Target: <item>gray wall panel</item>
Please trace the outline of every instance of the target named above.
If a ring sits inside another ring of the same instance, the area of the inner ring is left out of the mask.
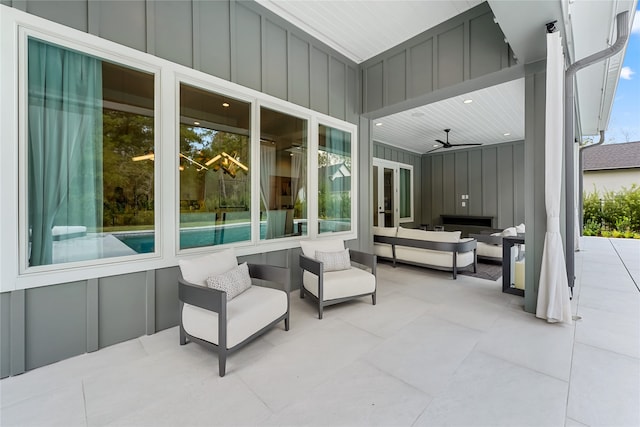
[[[431,158],[428,156],[422,156],[421,163],[421,174],[422,176],[420,189],[417,190],[422,196],[422,201],[421,206],[422,214],[419,220],[421,224],[427,224],[431,225],[433,216],[432,211],[432,195],[433,191],[432,178],[432,167]]]
[[[264,35],[265,33],[263,64],[263,86],[264,92],[282,99],[287,99],[287,83],[288,79],[287,66],[287,32],[282,28],[274,24],[268,20],[264,20],[265,24]]]
[[[518,182],[523,183],[522,171],[524,159],[524,141],[513,142],[455,151],[447,153],[440,153],[423,156],[423,164],[430,164],[432,183],[427,183],[423,178],[423,187],[429,186],[431,191],[431,206],[423,208],[423,222],[431,224],[440,224],[440,214],[482,215],[494,217],[494,228],[506,228],[520,223],[518,213],[524,210],[524,197],[518,194]],[[461,207],[461,194],[468,194],[467,207]],[[423,199],[428,190],[423,189]]]
[[[232,75],[233,80],[237,83],[257,90],[261,90],[261,60],[262,56],[261,51],[261,18],[259,14],[243,6],[242,3],[235,3],[235,14],[236,22],[232,23],[235,29],[235,62]]]
[[[88,21],[87,0],[76,0],[72,1],[66,0],[28,0],[27,5],[26,12],[45,18],[82,31],[88,31]],[[17,7],[19,5],[13,4]]]
[[[99,279],[99,344],[101,348],[144,335],[146,331],[146,271],[135,273],[103,278]]]
[[[513,175],[514,171],[513,158],[513,147],[509,145],[501,145],[498,149],[498,169],[499,173],[498,186],[498,207],[499,211],[497,228],[505,228],[514,225],[513,221],[514,215],[514,205],[513,201],[514,193]],[[512,179],[507,179],[508,176]]]
[[[373,111],[380,108],[384,105],[383,90],[383,62],[379,62],[369,66],[364,69],[365,77],[365,107],[367,111]]]
[[[145,0],[132,0],[128,1],[92,2],[91,14],[97,14],[97,21],[99,27],[95,33],[101,37],[141,51],[146,51],[146,4]]]
[[[87,344],[86,339],[87,334],[86,287],[86,282],[74,282],[68,284],[36,288],[25,290],[25,369],[29,370],[77,355],[86,353]]]
[[[431,169],[431,176],[432,196],[431,211],[432,219],[426,222],[433,224],[440,224],[440,215],[444,213],[443,209],[444,205],[444,187],[445,187],[443,179],[443,155],[432,156]]]
[[[289,95],[289,101],[305,107],[310,107],[310,62],[309,45],[306,41],[302,40],[290,34],[289,43],[289,82],[290,86]]]
[[[155,12],[152,18],[153,26],[153,33],[155,50],[152,53],[157,56],[189,67],[193,67],[193,36],[192,32],[193,24],[193,15],[191,2],[175,0],[167,0],[154,3]]]
[[[519,144],[513,146],[514,181],[514,196],[515,200],[514,207],[514,226],[525,222],[524,196],[525,190],[524,176],[525,164],[524,144]]]
[[[155,328],[156,332],[175,326],[179,324],[179,312],[178,289],[177,280],[179,271],[179,267],[173,267],[155,270],[155,284],[156,288],[155,297]]]
[[[455,153],[447,153],[443,155],[443,198],[442,214],[454,214],[456,211],[455,177]]]
[[[482,181],[482,194],[483,216],[494,216],[494,227],[498,227],[497,221],[498,215],[498,170],[497,166],[498,162],[497,157],[497,147],[487,147],[483,150],[482,161],[482,168],[483,172]]]
[[[363,112],[375,117],[392,114],[418,105],[429,92],[450,87],[464,81],[514,65],[507,54],[509,47],[504,42],[504,36],[498,25],[493,22],[491,9],[486,1],[475,7],[400,44],[366,61],[361,64],[364,74],[364,98]],[[406,55],[406,70],[398,73],[401,55]],[[397,89],[406,86],[406,92],[403,97],[399,96],[402,91]],[[398,66],[393,66],[394,58],[398,60]]]
[[[345,97],[346,95],[346,120],[357,124],[360,110],[359,99],[359,86],[358,73],[355,68],[348,66],[347,69],[347,87]]]
[[[466,151],[455,152],[455,190],[454,194],[455,198],[455,213],[461,215],[467,215],[469,210],[467,200],[462,200],[462,195],[468,194],[468,155]],[[461,206],[464,201],[465,207]]]
[[[310,82],[311,94],[311,108],[314,110],[329,114],[329,55],[314,47],[311,48],[311,78]]]
[[[475,78],[482,75],[497,71],[501,69],[503,54],[508,50],[508,46],[504,41],[504,37],[493,21],[493,13],[487,13],[469,21],[470,33],[469,41],[470,43],[470,77]]]
[[[408,88],[409,94],[416,95],[424,94],[433,90],[433,39],[430,39],[410,48],[409,73],[409,84]]]
[[[406,55],[405,51],[401,51],[401,52],[391,57],[387,61],[387,68],[385,72],[385,83],[387,96],[386,101],[389,104],[393,104],[402,101],[406,99],[406,76],[407,72],[406,65]]]
[[[468,214],[478,216],[483,215],[482,208],[483,191],[482,190],[482,178],[483,174],[482,163],[482,151],[478,149],[468,151],[468,191],[469,199],[466,201],[468,205]]]
[[[11,356],[10,347],[10,335],[11,331],[10,324],[10,305],[11,293],[7,292],[5,293],[0,293],[0,378],[4,378],[10,376],[10,360]]]
[[[229,3],[225,1],[200,1],[194,3],[194,27],[197,31],[194,36],[194,64],[196,68],[202,71],[227,80],[231,80],[231,62],[230,17]]]
[[[346,104],[345,95],[347,92],[347,83],[346,64],[334,58],[331,58],[330,63],[330,69],[329,80],[330,84],[329,89],[329,115],[345,120],[346,118]]]
[[[465,64],[464,55],[464,25],[459,26],[439,35],[437,39],[438,46],[437,53],[438,88],[441,88],[454,85],[464,80],[464,68]]]

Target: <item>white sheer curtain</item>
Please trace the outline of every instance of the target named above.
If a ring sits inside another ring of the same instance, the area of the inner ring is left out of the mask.
[[[552,323],[559,322],[572,323],[571,308],[564,252],[560,231],[560,211],[563,153],[563,104],[564,60],[559,32],[547,34],[546,112],[545,121],[545,200],[547,215],[547,230],[545,236],[537,304],[536,316]]]
[[[291,184],[292,204],[295,204],[296,200],[297,202],[299,190],[305,186],[306,180],[306,156],[304,150],[301,148],[299,153],[294,153],[291,157],[291,163],[292,177]]]
[[[276,147],[262,145],[260,151],[260,184],[261,196],[267,215],[267,220],[266,239],[275,238],[275,230],[273,224],[273,215],[269,210],[269,206],[271,194],[271,177],[274,176],[276,167]]]

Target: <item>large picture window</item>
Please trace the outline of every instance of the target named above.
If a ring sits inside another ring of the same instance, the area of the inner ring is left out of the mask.
[[[222,95],[187,85],[180,84],[180,149],[179,153],[180,201],[180,249],[217,245],[251,240],[251,175],[252,167],[250,161],[250,104]]]
[[[352,185],[351,172],[352,168],[351,155],[351,133],[326,126],[320,124],[319,129],[318,167],[318,205],[319,233],[346,231],[351,230],[351,209]]]
[[[28,41],[27,104],[28,136],[27,151],[28,267],[130,255],[153,251],[155,188],[153,154],[154,150],[154,75],[117,64],[30,37]],[[140,241],[136,238],[139,233],[152,236],[150,240]]]
[[[261,229],[260,236],[262,240],[294,236],[307,235],[307,120],[296,117],[263,107],[261,111],[260,158]]]

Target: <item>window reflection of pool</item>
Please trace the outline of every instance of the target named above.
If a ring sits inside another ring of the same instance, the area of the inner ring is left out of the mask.
[[[180,231],[180,248],[185,249],[212,246],[240,242],[245,242],[251,240],[251,224],[248,222],[236,224],[210,227],[201,227],[185,228]],[[155,240],[153,232],[143,232],[114,234],[120,241],[138,253],[149,253],[154,251]],[[350,229],[350,221],[319,221],[320,226],[318,230],[322,233],[331,232],[346,231]],[[267,222],[261,222],[260,227],[260,239],[264,241],[266,234]],[[306,222],[301,222],[300,232],[303,236],[307,234],[306,226]],[[297,223],[294,229],[298,230]]]
[[[242,223],[230,225],[209,227],[198,227],[182,229],[180,232],[180,248],[185,249],[218,245],[239,242],[249,241],[251,238],[251,227],[250,223]],[[120,234],[116,236],[118,239],[138,253],[148,253],[154,251],[154,234],[151,232],[142,232],[138,233],[132,233]],[[266,231],[266,224],[261,222],[260,229],[261,238],[264,238]]]

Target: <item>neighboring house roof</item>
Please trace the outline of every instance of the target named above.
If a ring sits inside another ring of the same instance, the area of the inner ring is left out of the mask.
[[[617,169],[640,168],[640,141],[635,142],[606,144],[597,146],[584,150],[583,169],[585,171],[606,170]]]

